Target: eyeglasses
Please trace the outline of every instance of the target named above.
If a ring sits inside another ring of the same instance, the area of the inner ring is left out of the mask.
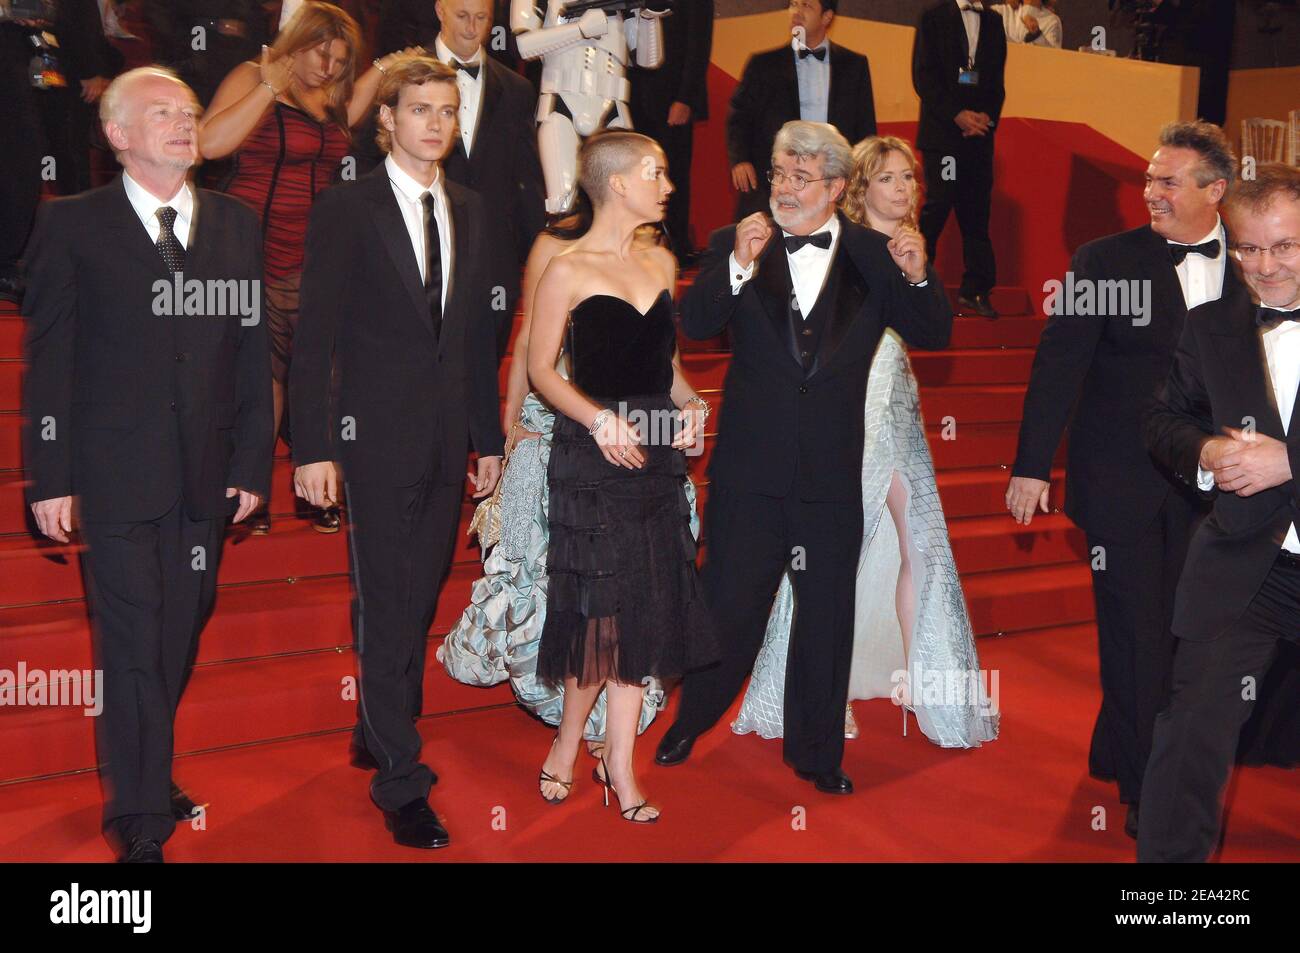
[[[793,191],[802,191],[810,182],[825,181],[833,177],[811,178],[800,171],[788,174],[776,169],[766,172],[766,179],[772,185],[777,185],[788,178]]]
[[[1288,262],[1300,253],[1300,242],[1293,240],[1284,240],[1265,249],[1255,245],[1243,244],[1235,245],[1232,250],[1240,262],[1253,262],[1258,260],[1263,252],[1267,251],[1275,260]]]

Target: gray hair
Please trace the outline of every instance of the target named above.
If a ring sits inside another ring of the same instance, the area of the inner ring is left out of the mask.
[[[165,67],[151,65],[131,69],[116,77],[108,86],[100,98],[99,115],[102,124],[112,123],[121,124],[124,117],[126,97],[130,87],[138,80],[150,76],[169,79],[189,89],[175,72]]]
[[[773,158],[782,154],[790,154],[800,157],[821,156],[824,160],[824,176],[828,178],[848,178],[852,168],[852,152],[848,141],[832,124],[816,122],[795,120],[786,123],[777,134],[773,147]]]
[[[1202,188],[1221,178],[1231,185],[1235,178],[1237,161],[1230,144],[1222,128],[1214,124],[1201,120],[1178,120],[1166,124],[1160,131],[1158,143],[1162,146],[1190,149],[1198,154],[1200,162],[1193,176],[1198,185]]]

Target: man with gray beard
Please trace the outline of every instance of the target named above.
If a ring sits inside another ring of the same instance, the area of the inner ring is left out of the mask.
[[[772,150],[770,210],[714,232],[699,275],[682,301],[682,327],[691,338],[707,339],[729,329],[733,355],[724,384],[725,400],[709,472],[711,482],[704,529],[708,549],[702,578],[723,651],[721,664],[685,676],[678,718],[660,744],[655,761],[670,766],[686,760],[698,735],[712,727],[731,704],[754,664],[780,578],[789,567],[798,609],[790,640],[786,674],[784,756],[797,775],[827,794],[852,794],[853,784],[840,768],[854,626],[855,581],[863,530],[861,464],[864,442],[864,406],[870,364],[885,327],[892,327],[915,347],[937,349],[947,346],[953,317],[941,283],[927,262],[923,240],[912,232],[892,238],[855,224],[836,211],[852,165],[849,143],[832,125],[794,120],[781,127]]]

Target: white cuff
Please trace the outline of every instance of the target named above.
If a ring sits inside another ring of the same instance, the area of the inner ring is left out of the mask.
[[[740,268],[734,252],[729,256],[728,263],[732,294],[737,295],[744,284],[753,277],[755,265],[754,260],[745,268]]]
[[[1197,477],[1197,484],[1200,489],[1206,491],[1212,490],[1215,485],[1214,476],[1212,472],[1202,467],[1198,466]]]

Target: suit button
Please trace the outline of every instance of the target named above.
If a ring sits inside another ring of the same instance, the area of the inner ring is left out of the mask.
[[[188,354],[184,352],[180,352],[175,355],[175,361],[179,363],[184,362],[188,359]]]
[[[798,390],[800,394],[805,394],[809,391],[807,385],[800,385]]]
[[[178,409],[175,401],[169,402],[169,409],[174,412]]]
[[[805,328],[801,333],[805,336],[812,336],[812,330]]]
[[[807,359],[809,356],[809,352],[805,351],[802,351],[801,354],[802,358]]]

